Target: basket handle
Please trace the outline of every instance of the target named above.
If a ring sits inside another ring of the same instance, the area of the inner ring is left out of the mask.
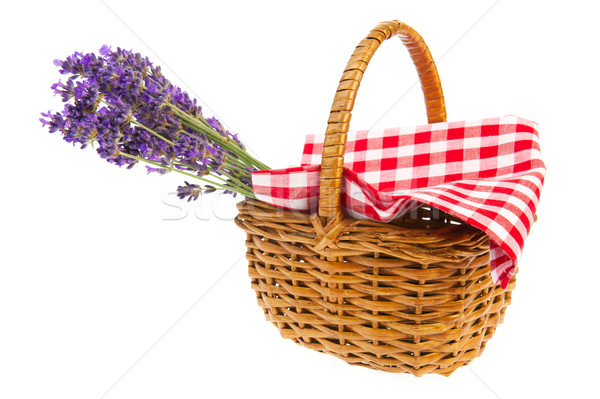
[[[398,35],[408,50],[418,73],[424,95],[428,119],[428,123],[446,122],[446,115],[444,99],[441,84],[433,58],[426,44],[420,35],[409,26],[401,22],[395,20],[381,23],[376,27],[358,44],[345,69],[337,89],[331,109],[323,147],[320,177],[320,191],[318,215],[322,218],[331,219],[340,213],[340,197],[346,138],[357,91],[366,68],[373,55],[383,41]]]

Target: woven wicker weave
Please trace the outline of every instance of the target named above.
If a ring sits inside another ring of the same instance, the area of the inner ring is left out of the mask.
[[[404,372],[419,376],[428,373],[449,375],[457,368],[468,363],[480,354],[502,320],[515,285],[514,279],[504,291],[492,282],[489,266],[489,240],[483,232],[463,223],[436,209],[425,206],[389,224],[353,219],[341,214],[339,199],[345,142],[355,97],[361,78],[374,52],[385,39],[398,35],[407,47],[417,69],[425,96],[429,123],[445,121],[445,108],[441,86],[435,65],[426,44],[417,32],[399,21],[381,23],[358,45],[343,74],[332,107],[323,151],[319,211],[312,215],[284,210],[252,199],[239,203],[236,224],[247,233],[247,255],[252,286],[267,319],[279,328],[281,335],[311,349],[331,354],[349,363],[390,372]]]

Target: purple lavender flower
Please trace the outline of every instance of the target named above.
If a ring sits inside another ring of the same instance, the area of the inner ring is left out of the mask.
[[[165,174],[169,172],[169,170],[164,168],[156,168],[145,165],[148,173],[152,173]]]
[[[177,189],[177,196],[181,199],[187,198],[189,203],[192,199],[197,200],[202,191],[201,187],[195,184],[191,184],[184,180],[185,186],[179,186]]]
[[[185,185],[177,187],[177,196],[181,199],[187,199],[188,203],[192,200],[197,200],[202,193],[210,193],[217,190],[214,186],[207,185],[203,188],[195,184],[191,184],[184,180]]]
[[[64,140],[84,148],[94,145],[100,157],[119,166],[132,167],[139,162],[149,163],[148,172],[163,174],[169,171],[176,171],[210,183],[203,189],[188,183],[177,190],[189,200],[197,199],[200,192],[211,192],[218,189],[253,197],[251,186],[251,172],[259,168],[264,169],[268,167],[249,155],[238,137],[226,130],[216,118],[203,118],[201,106],[185,92],[165,78],[159,66],[155,66],[146,58],[137,53],[119,48],[114,50],[104,44],[98,54],[75,52],[64,60],[54,60],[61,74],[67,77],[65,82],[60,81],[51,86],[54,93],[60,95],[65,105],[61,113],[42,113],[41,123],[52,132],[60,131]]]
[[[111,51],[111,47],[105,44],[100,48],[99,53],[103,56],[107,56]]]
[[[50,110],[46,113],[40,113],[44,118],[39,119],[43,126],[49,126],[50,133],[53,133],[64,128],[66,122],[64,118],[63,119],[63,114],[59,113],[52,114]]]

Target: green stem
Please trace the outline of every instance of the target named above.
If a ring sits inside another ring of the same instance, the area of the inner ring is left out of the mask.
[[[235,158],[228,154],[224,154],[227,160],[232,162],[227,162],[229,166],[233,167],[237,169],[241,172],[245,174],[249,177],[250,177],[250,172],[246,171],[245,168],[250,165],[248,165],[241,162],[236,158]],[[196,138],[198,137],[184,130],[179,131],[189,136],[190,137]],[[211,153],[208,157],[211,159],[215,160],[216,159]]]
[[[160,163],[130,154],[122,152],[119,152],[119,156],[120,155],[143,162],[147,163],[154,166],[174,171],[187,176],[193,178],[200,180],[204,182],[220,188],[224,190],[228,190],[235,191],[239,193],[248,197],[256,199],[256,198],[252,192],[244,188],[237,186],[238,187],[227,186],[201,177],[175,168],[168,168]],[[210,176],[219,178],[220,177],[213,175]]]
[[[205,120],[201,120],[182,111],[174,105],[167,103],[168,106],[171,107],[178,116],[185,120],[185,125],[200,133],[204,133],[212,140],[220,144],[222,147],[235,154],[241,159],[243,159],[262,170],[268,169],[270,168],[250,155],[244,150],[242,149],[229,139],[223,137],[212,129]]]
[[[231,185],[238,188],[242,190],[247,190],[248,186],[247,186],[243,183],[239,181],[237,181],[237,178],[233,176],[230,176],[230,180],[227,180],[215,173],[211,170],[212,171],[209,171],[211,177],[220,180],[225,183]],[[193,166],[179,161],[174,161],[177,165],[192,169],[194,169],[195,168]],[[168,168],[171,170],[179,171],[179,169]]]
[[[226,150],[231,152],[238,156],[240,160],[250,166],[258,167],[257,163],[258,161],[254,160],[251,156],[244,151],[239,148],[235,150],[231,148],[233,146],[225,144],[224,140],[215,140],[214,135],[216,134],[213,132],[207,132],[201,129],[201,127],[196,124],[193,124],[187,121],[182,120],[182,124],[187,127],[199,133],[206,134],[212,141],[216,141],[218,145],[219,144]]]
[[[249,167],[252,165],[248,165],[241,162],[236,158],[235,158],[228,154],[224,154],[229,164],[236,167],[239,171],[244,173],[250,175],[251,172],[249,172],[244,168]]]
[[[221,165],[220,165],[219,169],[223,171],[225,176],[229,176],[232,178],[237,179],[240,177],[245,177],[249,179],[251,179],[251,174],[250,174],[245,171],[241,171],[238,169],[236,169],[235,165],[225,163]]]

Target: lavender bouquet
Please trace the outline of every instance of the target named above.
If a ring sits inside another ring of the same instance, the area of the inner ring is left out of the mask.
[[[186,182],[176,190],[180,199],[196,200],[200,194],[221,190],[254,198],[251,182],[251,171],[269,168],[249,154],[237,136],[226,130],[216,118],[205,118],[195,100],[164,77],[159,66],[155,66],[140,54],[118,48],[114,50],[104,44],[97,55],[93,53],[84,54],[77,52],[63,60],[54,60],[61,74],[69,76],[64,83],[60,81],[51,87],[55,94],[59,94],[65,104],[63,111],[42,113],[41,123],[52,133],[60,131],[65,141],[84,148],[95,147],[100,157],[116,165],[131,168],[140,162],[146,164],[147,171],[161,174],[176,172],[199,181],[204,185]]]

